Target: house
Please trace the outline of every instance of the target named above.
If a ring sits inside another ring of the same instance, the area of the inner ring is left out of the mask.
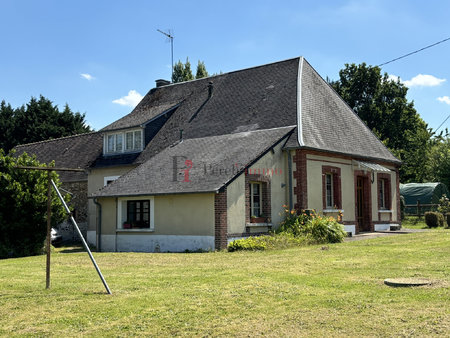
[[[156,88],[151,89],[132,112],[97,132],[17,147],[18,152],[35,153],[41,161],[55,160],[57,165],[86,168],[88,204],[87,239],[103,251],[171,251],[223,249],[230,240],[268,231],[282,220],[283,204],[298,210],[314,209],[320,214],[335,216],[342,211],[345,230],[354,233],[388,229],[390,224],[400,224],[399,162],[303,57],[283,61],[174,85],[159,79]],[[46,156],[42,156],[43,148],[48,148]]]

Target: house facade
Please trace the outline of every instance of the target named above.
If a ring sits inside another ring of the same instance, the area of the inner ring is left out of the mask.
[[[160,86],[151,90],[131,113],[95,133],[95,142],[82,135],[77,136],[88,150],[84,162],[71,165],[86,168],[88,241],[103,251],[132,251],[155,252],[224,249],[231,240],[269,231],[279,225],[286,205],[295,210],[315,209],[320,214],[335,216],[341,212],[346,231],[354,233],[389,229],[392,224],[399,224],[399,162],[303,57],[275,63],[188,82]],[[61,139],[42,143],[37,148],[32,145],[19,146],[17,150],[35,153],[40,160],[50,160],[41,153],[49,144],[56,150]],[[57,165],[66,164],[57,151],[51,152]],[[79,149],[67,147],[66,152],[76,159]]]

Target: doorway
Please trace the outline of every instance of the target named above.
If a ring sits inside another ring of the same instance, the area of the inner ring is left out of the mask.
[[[370,187],[368,183],[368,178],[364,176],[356,176],[356,219],[358,227],[358,232],[370,231],[370,223],[371,225],[370,218],[371,211],[370,204]]]

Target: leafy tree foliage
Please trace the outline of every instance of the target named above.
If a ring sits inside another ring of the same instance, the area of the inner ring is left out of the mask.
[[[46,236],[47,220],[47,172],[39,170],[25,170],[14,168],[18,166],[41,166],[36,159],[25,154],[17,158],[7,155],[0,148],[0,234],[0,258],[18,257],[41,254]],[[64,220],[64,210],[61,203],[53,192],[52,197],[52,227]],[[57,174],[53,172],[51,177],[56,184],[60,185]]]
[[[29,103],[18,108],[14,109],[3,100],[0,105],[0,148],[7,152],[15,146],[21,144],[41,141],[52,138],[57,138],[91,131],[90,127],[86,125],[85,114],[73,113],[67,104],[62,111],[48,99],[41,95],[39,99],[32,97]]]
[[[379,67],[368,66],[364,63],[359,65],[347,64],[339,73],[339,80],[330,83],[337,92],[382,141],[404,164],[400,169],[401,182],[421,182],[428,176],[425,164],[429,152],[432,133],[416,111],[413,102],[408,102],[406,96],[408,88],[402,84],[399,80],[395,81],[389,78],[386,72],[383,76]]]
[[[437,142],[433,144],[429,153],[428,170],[428,175],[427,179],[431,181],[444,183],[448,187],[450,187],[450,139],[448,136],[444,138],[437,138]]]
[[[184,64],[179,60],[174,66],[173,77],[173,83],[177,83],[186,81],[190,81],[194,79],[194,77],[191,69],[191,65],[189,59],[187,58]],[[208,75],[204,62],[198,61],[197,69],[196,74],[196,79],[207,77]]]

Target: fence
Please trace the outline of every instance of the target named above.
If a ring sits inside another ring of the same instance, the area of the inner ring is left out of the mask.
[[[421,204],[419,199],[416,204],[411,204],[405,205],[405,214],[407,215],[420,217],[427,211],[435,211],[439,205],[440,204]]]

